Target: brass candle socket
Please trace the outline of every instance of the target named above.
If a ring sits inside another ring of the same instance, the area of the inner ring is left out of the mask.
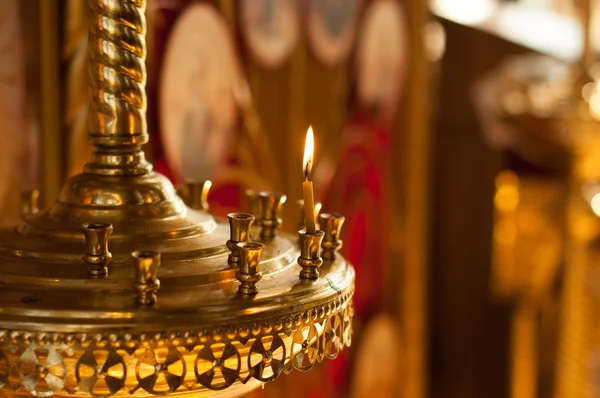
[[[250,236],[251,228],[255,218],[252,214],[246,213],[229,213],[227,216],[229,221],[230,229],[230,238],[226,243],[227,248],[231,251],[228,257],[228,262],[230,266],[238,266],[240,261],[240,253],[238,243],[246,242],[250,240]]]
[[[204,211],[209,211],[208,195],[213,183],[209,180],[205,181],[188,181],[183,188],[179,189],[178,193],[187,206],[195,210]]]
[[[29,190],[22,192],[21,196],[22,214],[24,216],[35,214],[39,211],[38,204],[39,194],[39,190],[35,189],[33,190]]]
[[[249,213],[255,216],[255,217],[259,217],[260,215],[260,211],[259,192],[256,191],[251,189],[249,189],[245,191],[246,199],[247,197]]]
[[[261,280],[262,275],[259,271],[260,256],[265,246],[261,243],[257,242],[241,242],[237,244],[240,255],[240,266],[239,270],[236,274],[236,277],[241,283],[238,288],[238,293],[245,295],[254,295],[258,293],[258,287],[255,285]]]
[[[86,223],[82,225],[84,235],[86,242],[86,247],[83,259],[89,266],[88,272],[92,275],[104,275],[108,273],[108,265],[112,259],[112,255],[108,248],[108,241],[109,237],[113,231],[113,226],[109,223]]]
[[[302,268],[299,276],[304,279],[318,279],[319,275],[318,268],[323,264],[323,260],[320,255],[320,251],[321,243],[325,234],[323,231],[318,231],[314,234],[308,234],[306,230],[300,230],[298,232],[300,243],[300,256],[298,259],[298,263]]]
[[[341,229],[345,220],[344,216],[337,214],[324,213],[319,218],[321,227],[324,229],[324,236],[322,244],[322,258],[325,260],[334,260],[336,256],[336,252],[342,248],[343,242],[340,238],[341,233]]]
[[[137,294],[136,300],[138,304],[145,305],[153,305],[157,300],[156,293],[160,286],[160,282],[157,278],[158,270],[161,264],[161,254],[155,251],[134,251],[131,255],[136,271],[133,287]]]
[[[260,236],[262,238],[271,238],[277,236],[277,230],[283,221],[280,217],[281,209],[287,198],[286,196],[280,193],[261,192],[259,196],[260,212],[259,223],[261,227]]]
[[[301,199],[297,201],[297,205],[299,206],[300,214],[299,222],[298,226],[298,230],[306,229],[305,211],[304,206],[304,201],[305,200]],[[319,214],[322,208],[322,204],[320,203],[316,203],[315,206],[315,216],[318,220]],[[317,224],[317,229],[319,229],[319,224]]]

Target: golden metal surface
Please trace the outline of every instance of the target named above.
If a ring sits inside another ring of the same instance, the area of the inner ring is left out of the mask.
[[[287,198],[286,196],[280,193],[259,192],[258,197],[260,216],[257,223],[261,226],[260,235],[261,238],[271,238],[277,235],[277,230],[280,226],[282,222],[281,213],[282,208]]]
[[[319,279],[319,268],[323,263],[323,259],[320,254],[321,243],[325,234],[323,231],[318,231],[314,234],[310,234],[305,230],[298,231],[300,243],[300,255],[298,258],[298,263],[302,268],[300,273],[300,277],[306,279]]]
[[[336,252],[342,248],[343,242],[340,238],[341,233],[341,229],[345,220],[344,216],[337,214],[325,213],[319,217],[321,226],[324,226],[324,237],[321,245],[323,250],[322,253],[322,258],[325,260],[334,260],[336,257]]]
[[[262,255],[247,262],[249,275],[255,264],[262,274],[257,295],[238,295],[237,267],[229,266],[226,242],[231,236],[228,226],[205,212],[186,207],[167,178],[152,171],[140,148],[148,139],[145,116],[145,41],[144,0],[91,0],[93,25],[90,35],[90,64],[93,100],[90,110],[90,138],[96,149],[84,172],[67,180],[56,202],[47,210],[28,215],[18,229],[0,230],[0,396],[97,396],[202,395],[237,396],[294,369],[307,370],[351,342],[352,296],[354,288],[354,269],[342,257],[322,264],[319,279],[307,280],[299,277],[297,259],[300,254],[294,238],[277,234],[284,194],[261,194]],[[109,268],[105,276],[90,276],[88,264]],[[153,302],[160,278],[160,290],[155,305],[139,305]],[[320,241],[312,245],[311,257],[319,250]]]
[[[22,216],[28,216],[37,213],[39,210],[38,204],[39,194],[39,190],[35,189],[36,190],[29,190],[22,192],[21,196],[22,206]]]
[[[209,209],[208,195],[213,183],[209,180],[197,182],[195,181],[188,181],[183,188],[177,191],[178,195],[182,198],[185,204],[192,209],[202,211],[208,211]]]
[[[137,292],[137,296],[136,300],[138,304],[145,305],[155,304],[157,300],[156,294],[160,286],[160,282],[157,277],[158,271],[161,264],[161,254],[154,251],[136,251],[131,255],[135,268],[135,280],[133,286]]]
[[[108,265],[112,259],[112,255],[108,249],[108,240],[113,231],[112,225],[108,223],[86,223],[81,226],[86,240],[86,250],[83,259],[89,266],[88,272],[92,275],[104,275],[108,273]]]
[[[228,263],[232,266],[239,266],[240,254],[238,243],[243,243],[250,240],[252,223],[253,225],[255,218],[252,214],[244,213],[229,213],[228,217],[230,228],[230,238],[226,244],[231,253],[228,255]]]
[[[236,274],[236,277],[241,283],[238,289],[238,293],[245,295],[254,295],[258,293],[258,289],[256,285],[262,278],[262,274],[258,271],[261,254],[264,248],[263,244],[259,242],[241,242],[237,244],[240,255],[239,270]]]
[[[260,217],[260,211],[259,192],[249,189],[245,191],[245,193],[248,203],[248,212],[256,217]]]

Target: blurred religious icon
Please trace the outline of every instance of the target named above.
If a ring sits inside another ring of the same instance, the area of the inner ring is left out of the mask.
[[[204,3],[193,3],[184,9],[176,19],[167,41],[159,85],[159,115],[161,136],[169,175],[179,185],[189,181],[212,180],[214,185],[210,193],[211,211],[215,214],[226,214],[243,203],[245,189],[274,190],[280,180],[278,172],[258,115],[254,108],[251,94],[237,57],[233,40],[223,17],[212,5]]]
[[[253,57],[261,66],[272,69],[280,67],[289,57],[293,51],[299,38],[299,24],[298,5],[296,0],[240,0],[239,5],[241,31]]]
[[[87,131],[88,127],[87,122],[89,103],[88,80],[88,37],[89,11],[87,2],[79,0],[68,0],[65,7],[65,17],[63,55],[66,65],[65,102],[64,121],[67,131],[67,172],[69,176],[79,173],[87,162],[91,159],[93,148],[88,142]]]
[[[2,49],[0,67],[0,124],[2,128],[0,133],[3,142],[0,151],[0,201],[3,205],[0,211],[2,223],[18,221],[19,211],[11,211],[12,207],[19,208],[19,190],[31,190],[37,188],[37,140],[33,126],[27,123],[25,62],[20,11],[21,2],[17,0],[5,0],[0,2],[0,48]],[[14,172],[19,169],[21,173]]]
[[[160,84],[160,116],[162,140],[168,164],[174,178],[180,182],[187,180],[203,180],[211,178],[219,165],[223,163],[237,118],[237,109],[233,92],[233,86],[238,78],[237,62],[233,43],[226,25],[215,9],[207,4],[196,4],[187,8],[179,18],[168,40],[163,63]]]
[[[388,0],[375,0],[369,6],[366,12],[358,40],[356,60],[358,95],[360,101],[370,106],[376,113],[375,117],[386,124],[391,125],[396,113],[403,88],[403,82],[408,64],[407,33],[408,28],[404,9],[400,2]]]
[[[317,58],[324,64],[330,66],[336,65],[346,59],[353,45],[357,28],[359,13],[362,6],[362,0],[309,0],[308,4],[307,21],[307,36],[312,49]]]

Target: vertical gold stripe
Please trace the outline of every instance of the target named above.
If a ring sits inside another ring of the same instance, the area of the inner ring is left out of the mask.
[[[536,331],[536,310],[534,305],[527,301],[523,301],[518,307],[512,317],[511,334],[511,398],[536,398],[538,366],[537,360],[538,360]]]
[[[40,74],[41,86],[40,90],[41,110],[41,124],[40,128],[41,134],[40,140],[41,144],[41,186],[43,205],[47,209],[57,199],[59,190],[63,179],[63,160],[61,128],[61,120],[62,110],[59,105],[61,103],[60,76],[59,68],[60,60],[59,56],[60,52],[58,39],[59,35],[59,0],[45,0],[40,2],[40,35],[41,53]]]
[[[406,193],[405,230],[411,233],[405,235],[405,274],[400,276],[406,293],[402,297],[398,297],[405,324],[406,350],[407,375],[403,380],[406,384],[403,389],[406,397],[422,398],[427,396],[426,370],[427,344],[427,320],[426,316],[428,308],[426,287],[428,270],[428,246],[430,159],[430,102],[429,65],[425,57],[422,32],[430,16],[425,0],[406,0],[406,4],[409,28],[408,37],[410,53],[407,81],[406,110],[406,123],[402,125],[406,138],[406,147],[402,152],[406,157],[406,179],[402,184]],[[392,156],[396,162],[393,166],[397,181],[401,181],[398,171],[402,169],[398,162],[399,156]],[[399,152],[398,138],[396,136],[394,150]]]

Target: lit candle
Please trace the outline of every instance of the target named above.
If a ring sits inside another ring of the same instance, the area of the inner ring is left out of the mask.
[[[313,163],[314,151],[314,137],[312,127],[309,127],[306,137],[305,144],[303,164],[304,181],[303,184],[303,194],[306,230],[308,234],[316,234],[316,219],[313,188],[313,183],[309,179],[309,178]]]

